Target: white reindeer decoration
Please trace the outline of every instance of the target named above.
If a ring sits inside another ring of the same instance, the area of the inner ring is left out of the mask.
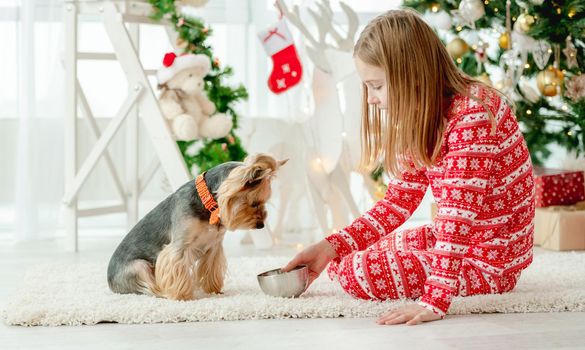
[[[275,239],[282,239],[286,222],[286,231],[303,231],[296,221],[286,220],[292,209],[299,209],[307,194],[322,234],[310,237],[312,241],[317,240],[337,229],[347,226],[353,218],[359,217],[359,210],[351,193],[349,181],[350,173],[357,171],[361,154],[360,149],[360,124],[361,104],[360,81],[355,70],[352,55],[354,39],[358,26],[358,15],[346,4],[340,3],[347,20],[347,30],[344,35],[333,27],[333,13],[327,0],[317,3],[318,12],[308,9],[318,29],[318,37],[312,35],[301,19],[298,6],[288,9],[283,0],[277,0],[275,4],[287,20],[298,29],[306,40],[304,48],[315,67],[312,73],[312,97],[314,106],[309,119],[292,123],[275,119],[259,119],[251,121],[253,130],[247,132],[252,140],[247,147],[250,152],[266,151],[291,160],[276,179],[280,202],[277,207],[276,225],[273,231]],[[374,184],[368,174],[361,174],[371,195],[375,193]],[[253,136],[269,134],[270,138]],[[327,218],[331,213],[331,223]]]
[[[352,56],[355,35],[358,28],[358,16],[346,3],[340,2],[340,6],[347,18],[347,31],[343,35],[333,25],[333,12],[327,0],[317,3],[318,13],[311,9],[308,10],[318,29],[318,37],[313,36],[302,19],[297,4],[290,11],[283,0],[277,0],[276,4],[285,18],[299,30],[307,41],[306,50],[309,57],[314,64],[312,87],[315,107],[311,118],[303,127],[306,133],[308,127],[311,135],[315,135],[312,144],[307,145],[305,156],[305,170],[308,175],[308,183],[316,216],[325,235],[334,229],[346,226],[351,219],[359,216],[359,211],[350,190],[349,177],[351,171],[356,171],[360,157],[360,141],[359,137],[361,105],[360,82],[354,67]],[[364,181],[372,194],[374,187],[369,175],[364,175]],[[327,208],[331,212],[332,220],[331,225],[327,219]]]

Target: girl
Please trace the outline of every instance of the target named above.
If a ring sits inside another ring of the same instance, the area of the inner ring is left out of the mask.
[[[287,271],[300,264],[307,264],[310,270],[310,282],[314,281],[329,263],[328,273],[353,297],[369,300],[409,298],[419,301],[382,314],[376,322],[380,324],[413,324],[441,319],[447,312],[453,297],[507,292],[513,289],[521,273],[532,261],[534,194],[532,166],[527,147],[511,108],[497,91],[472,79],[459,71],[436,34],[415,12],[408,10],[392,10],[376,18],[366,26],[354,48],[355,64],[363,84],[362,147],[362,165],[371,167],[382,164],[392,177],[384,199],[347,227],[300,252],[283,269]],[[438,214],[432,224],[408,230],[396,230],[419,205],[429,184],[438,206]]]

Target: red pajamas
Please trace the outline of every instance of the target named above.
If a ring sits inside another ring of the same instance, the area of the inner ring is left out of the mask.
[[[456,96],[450,109],[440,158],[433,167],[404,174],[401,180],[391,179],[385,198],[349,226],[326,238],[334,247],[339,257],[330,264],[328,271],[330,277],[337,279],[343,289],[356,298],[378,300],[409,298],[418,300],[419,304],[440,315],[445,315],[454,296],[503,293],[513,289],[523,269],[532,261],[534,202],[534,184],[529,153],[513,113],[499,96],[475,85],[470,92],[485,102],[497,121],[496,133],[492,134],[490,120],[483,106],[474,100],[461,96]],[[396,230],[417,208],[430,184],[438,206],[438,212],[433,224],[409,230]]]

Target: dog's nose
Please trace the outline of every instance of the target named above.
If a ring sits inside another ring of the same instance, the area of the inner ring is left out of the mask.
[[[264,223],[262,222],[257,222],[256,225],[256,229],[260,229],[264,228]]]

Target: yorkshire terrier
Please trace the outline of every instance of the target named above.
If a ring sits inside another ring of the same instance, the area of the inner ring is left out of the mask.
[[[266,154],[257,154],[246,158],[243,162],[228,162],[217,166],[199,175],[196,180],[185,184],[159,204],[134,226],[118,246],[110,260],[107,273],[109,288],[116,293],[126,294],[130,293],[151,295],[176,300],[190,300],[195,298],[195,292],[200,289],[207,293],[221,293],[227,268],[222,242],[226,230],[263,228],[266,217],[265,204],[271,194],[271,178],[287,160],[279,161]]]

